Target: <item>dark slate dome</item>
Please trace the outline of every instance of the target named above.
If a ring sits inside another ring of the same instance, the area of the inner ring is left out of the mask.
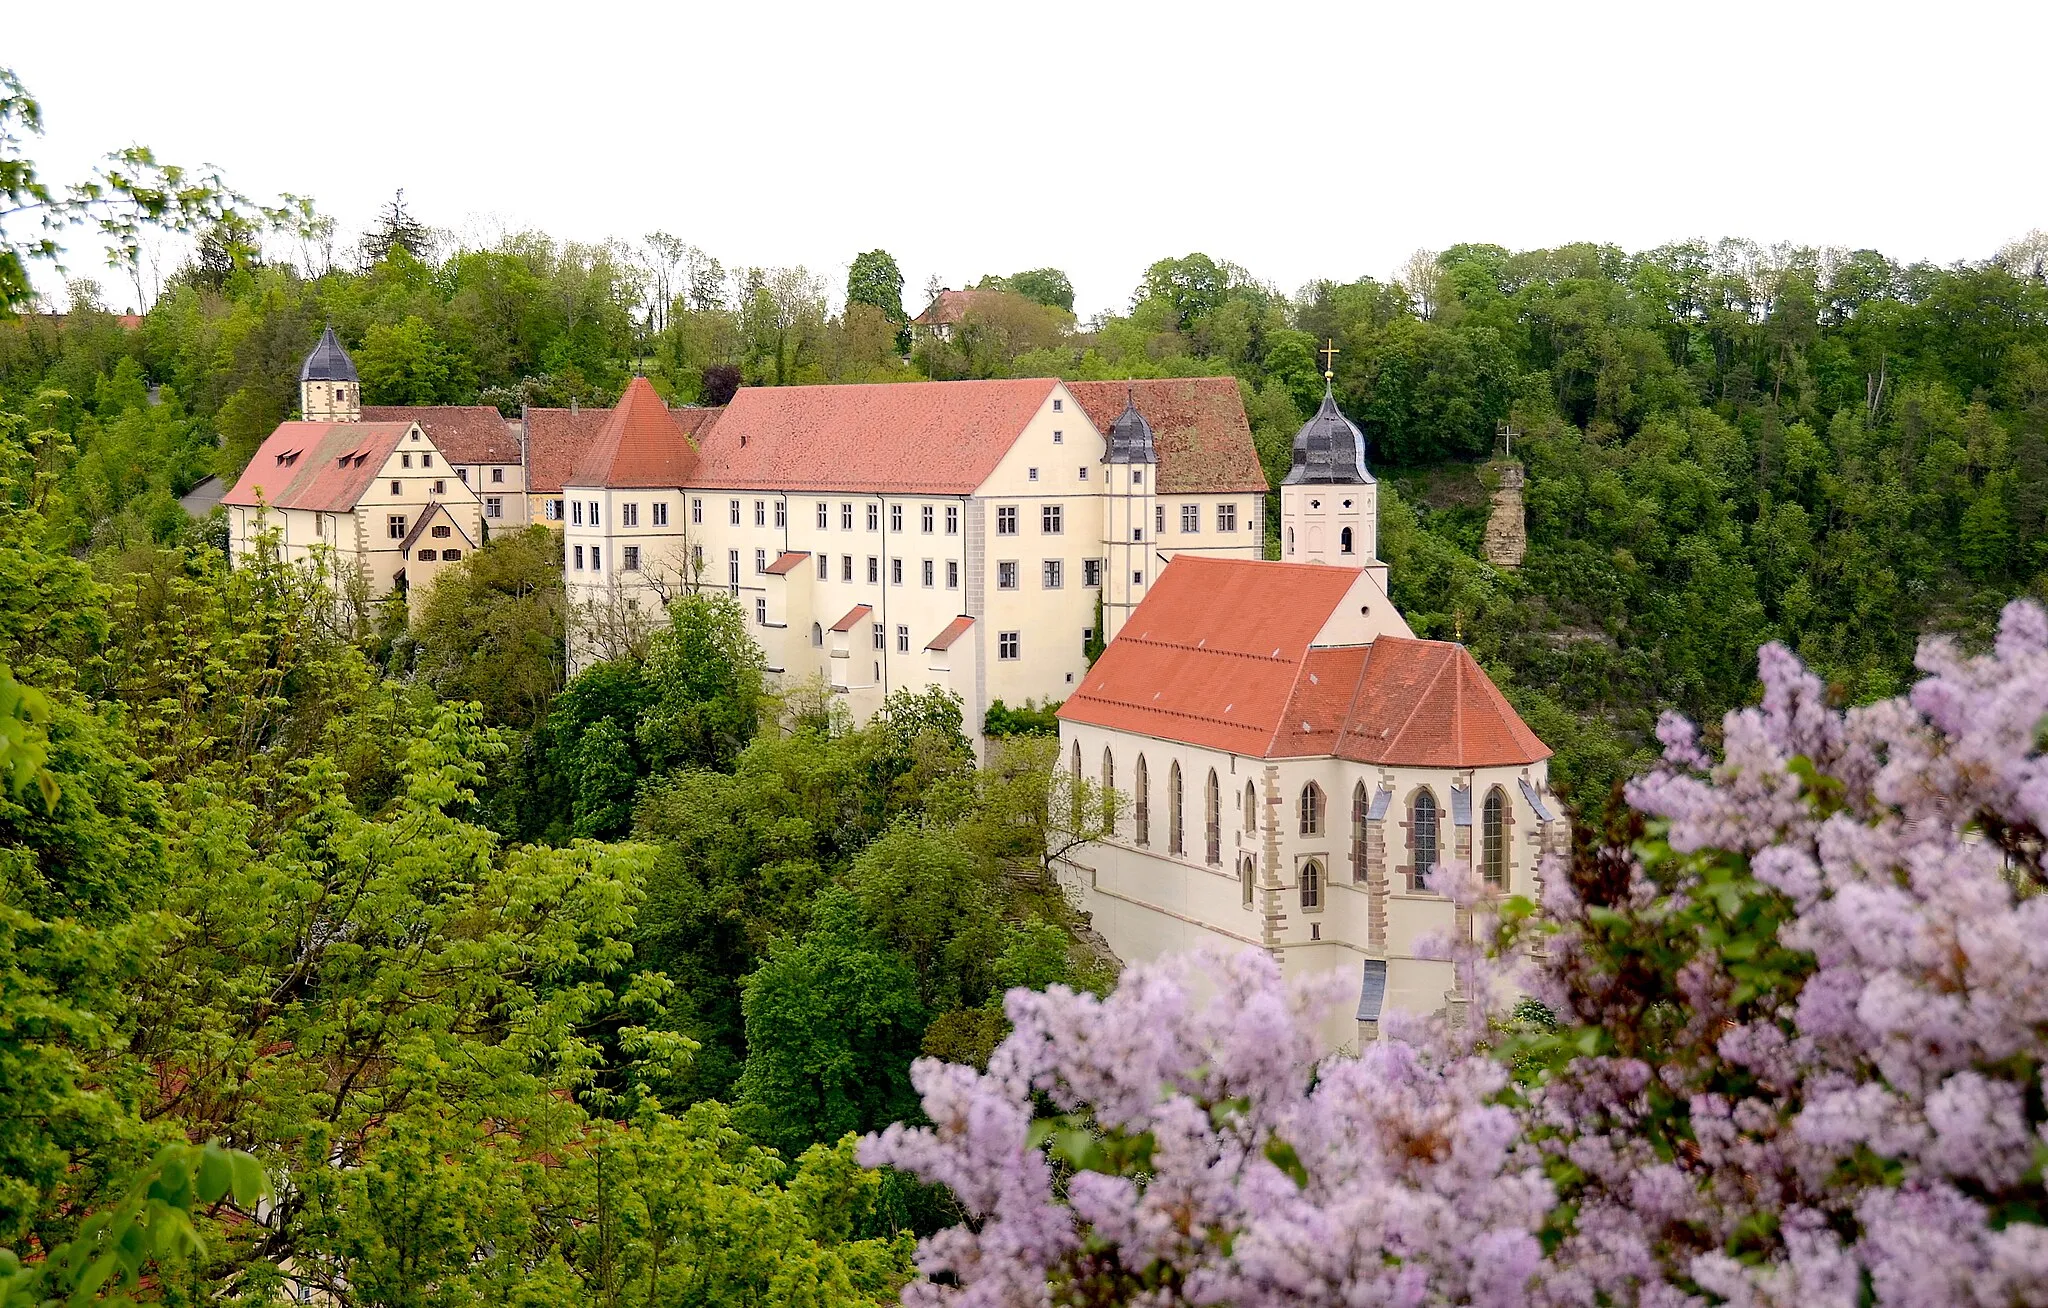
[[[303,363],[300,376],[301,381],[331,381],[357,382],[359,378],[351,359],[329,325],[324,331],[319,341]]]
[[[1156,464],[1157,459],[1151,426],[1135,406],[1134,393],[1128,393],[1126,408],[1110,426],[1105,462]]]
[[[1340,412],[1328,387],[1318,412],[1296,433],[1292,448],[1292,465],[1282,484],[1371,484],[1375,480],[1368,470],[1365,455],[1365,439],[1360,430]]]

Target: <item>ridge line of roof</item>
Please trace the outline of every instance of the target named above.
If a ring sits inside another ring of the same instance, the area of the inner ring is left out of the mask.
[[[1077,691],[1069,700],[1082,700],[1140,712],[1149,712],[1228,727],[1235,730],[1257,733],[1263,730],[1255,724],[1155,705],[1126,705]]]

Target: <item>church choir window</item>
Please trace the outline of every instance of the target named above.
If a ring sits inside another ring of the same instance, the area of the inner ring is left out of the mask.
[[[1183,533],[1200,533],[1200,505],[1191,503],[1181,505],[1181,529]]]
[[[890,530],[895,533],[903,532],[903,513],[901,504],[893,504],[889,506],[890,518]]]
[[[1233,503],[1217,505],[1216,516],[1216,528],[1219,533],[1231,533],[1237,531],[1237,506]]]
[[[636,572],[640,570],[640,548],[636,546],[624,546],[622,557],[622,570],[630,572]]]
[[[1168,844],[1170,853],[1181,854],[1185,852],[1183,828],[1183,785],[1181,768],[1177,761],[1170,765],[1167,787],[1168,825]]]
[[[1073,742],[1070,757],[1070,778],[1076,794],[1078,796],[1082,779],[1082,759],[1081,748],[1078,740]]]
[[[1489,791],[1482,809],[1481,830],[1481,878],[1488,887],[1506,888],[1505,793],[1497,786]]]
[[[1286,552],[1291,556],[1295,551],[1295,530],[1290,526],[1287,531],[1287,545]]]
[[[1253,907],[1255,879],[1255,859],[1248,854],[1241,857],[1239,865],[1239,874],[1242,906],[1246,909]]]
[[[1340,532],[1340,553],[1346,555],[1353,553],[1353,530],[1349,527],[1343,527]]]
[[[1014,661],[1020,658],[1020,633],[1014,631],[1000,633],[998,638],[999,652],[999,659],[1005,661]]]
[[[1016,535],[1018,531],[1018,511],[1016,506],[999,506],[997,510],[997,535]]]
[[[1113,754],[1110,748],[1106,747],[1103,752],[1101,775],[1103,814],[1104,826],[1113,832],[1115,817],[1115,768]]]
[[[1305,910],[1317,910],[1321,908],[1324,869],[1318,859],[1310,858],[1302,864],[1300,872],[1300,905]]]
[[[1367,880],[1367,852],[1366,821],[1369,810],[1369,796],[1364,781],[1355,784],[1352,800],[1351,825],[1351,860],[1354,882],[1363,882]]]
[[[665,528],[668,524],[668,504],[664,501],[658,501],[652,505],[654,526]]]
[[[822,647],[824,642],[822,625],[814,621],[811,636],[811,642],[814,647]]]
[[[1041,517],[1042,533],[1049,535],[1063,534],[1063,506],[1054,504],[1042,506]]]
[[[1416,794],[1411,805],[1410,842],[1412,862],[1409,890],[1420,893],[1428,890],[1427,880],[1438,860],[1439,810],[1433,793],[1425,789]]]
[[[1243,815],[1244,831],[1255,835],[1258,828],[1258,807],[1254,783],[1247,781],[1244,794]]]
[[[951,535],[959,534],[960,508],[956,505],[947,505],[946,510],[946,534]]]
[[[1149,845],[1149,820],[1150,814],[1148,786],[1148,765],[1141,754],[1136,761],[1134,773],[1134,831],[1135,841],[1139,846]]]
[[[1208,774],[1205,790],[1205,861],[1213,866],[1221,863],[1220,798],[1220,783],[1216,773],[1212,768]]]
[[[1323,834],[1324,796],[1317,784],[1311,781],[1301,790],[1299,804],[1299,831],[1302,836],[1315,836]]]
[[[815,506],[815,517],[817,529],[826,531],[829,527],[829,505],[825,502],[817,502]]]

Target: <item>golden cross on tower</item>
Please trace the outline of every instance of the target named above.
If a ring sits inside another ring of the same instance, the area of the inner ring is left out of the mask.
[[[1334,379],[1334,356],[1341,351],[1334,344],[1333,338],[1326,338],[1326,344],[1318,353],[1325,357],[1325,375],[1326,381]]]

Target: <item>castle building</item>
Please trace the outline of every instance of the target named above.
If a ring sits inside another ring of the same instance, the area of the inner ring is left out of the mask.
[[[1136,962],[1202,945],[1270,950],[1290,972],[1343,971],[1356,981],[1359,1005],[1325,1034],[1333,1047],[1374,1039],[1386,1011],[1463,1010],[1452,967],[1423,957],[1425,939],[1469,928],[1449,899],[1432,889],[1432,872],[1451,864],[1470,869],[1490,894],[1534,894],[1539,857],[1569,838],[1547,779],[1548,750],[1459,643],[1417,639],[1388,596],[1388,567],[1377,558],[1376,492],[1360,436],[1329,397],[1294,439],[1293,466],[1282,488],[1282,561],[1180,556],[1146,589],[1120,631],[1059,710],[1064,767],[1119,797],[1114,837],[1072,853],[1063,877],[1118,956]]]

